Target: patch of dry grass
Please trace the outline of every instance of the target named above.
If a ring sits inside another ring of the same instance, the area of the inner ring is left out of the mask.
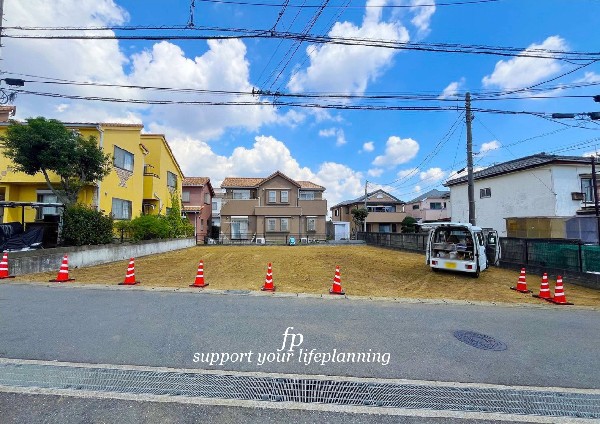
[[[205,280],[211,289],[234,289],[259,290],[264,283],[268,262],[272,262],[274,283],[278,292],[311,293],[327,293],[332,284],[336,265],[340,265],[342,286],[347,295],[430,299],[435,298],[516,303],[547,304],[542,301],[509,289],[516,285],[519,275],[518,271],[495,268],[483,271],[478,279],[465,274],[450,272],[432,272],[426,264],[422,254],[403,252],[362,245],[346,246],[317,245],[313,246],[200,246],[188,249],[138,258],[135,262],[136,279],[145,286],[186,287],[194,282],[199,259],[203,259]],[[76,278],[76,283],[93,283],[116,284],[123,281],[128,261],[122,261],[93,267],[70,270],[70,276]],[[600,291],[573,285],[565,280],[565,291],[567,300],[577,305],[600,306]],[[56,277],[56,272],[20,276],[16,280],[27,281],[46,281]],[[527,275],[528,288],[538,293],[541,277],[536,275]],[[551,281],[551,290],[555,284]]]

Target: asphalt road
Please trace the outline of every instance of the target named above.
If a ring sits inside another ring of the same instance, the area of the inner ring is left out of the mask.
[[[287,297],[253,296],[149,291],[127,288],[114,290],[56,287],[21,284],[0,284],[0,357],[83,363],[153,366],[181,369],[203,369],[385,378],[545,387],[600,388],[600,370],[597,366],[597,353],[600,349],[600,311],[580,308],[411,303]],[[337,413],[322,411],[289,411],[219,406],[167,404],[110,399],[80,399],[72,397],[0,393],[0,413],[10,422],[112,422],[111,417],[124,417],[123,422],[195,422],[201,417],[213,422],[448,422],[452,418],[401,417]],[[453,334],[458,330],[472,331],[486,335],[502,343],[499,351],[479,349],[458,340]],[[321,353],[320,362],[330,354],[362,353],[372,354],[373,362],[314,363],[315,355]],[[203,354],[231,357],[225,364],[193,362]],[[288,352],[293,342],[296,346],[289,357],[269,362],[277,353]],[[301,354],[313,350],[311,363]],[[171,420],[161,419],[171,412],[179,418]],[[230,361],[236,352],[241,360]]]

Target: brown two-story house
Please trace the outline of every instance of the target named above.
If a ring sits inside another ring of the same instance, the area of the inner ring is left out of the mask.
[[[377,190],[355,199],[342,202],[332,207],[331,208],[333,222],[341,221],[350,223],[350,230],[353,235],[358,231],[363,231],[363,228],[357,228],[353,220],[352,209],[358,209],[365,208],[365,203],[369,213],[366,220],[366,231],[368,232],[401,233],[401,223],[407,215],[403,210],[404,202],[383,190]]]
[[[265,178],[239,178],[231,177],[225,178],[221,185],[224,192],[220,214],[221,218],[221,237],[223,241],[254,241],[258,243],[267,242],[288,242],[291,236],[299,242],[325,239],[327,206],[326,201],[323,197],[324,187],[308,181],[295,181],[278,171]]]

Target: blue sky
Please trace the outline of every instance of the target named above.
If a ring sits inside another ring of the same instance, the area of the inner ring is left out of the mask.
[[[432,188],[441,188],[443,182],[466,166],[464,93],[473,92],[473,108],[539,113],[600,111],[591,96],[600,94],[600,62],[529,57],[532,49],[592,53],[600,60],[597,36],[600,12],[600,0],[406,0],[336,1],[291,0],[284,10],[282,0],[195,0],[193,19],[195,31],[184,34],[232,34],[229,29],[272,30],[278,33],[301,33],[310,26],[309,35],[425,43],[440,43],[514,48],[515,56],[416,51],[350,45],[300,43],[275,37],[220,40],[65,40],[2,38],[3,76],[27,79],[25,91],[73,96],[147,100],[234,102],[254,100],[254,105],[157,105],[58,98],[22,93],[16,99],[18,118],[41,115],[69,122],[143,122],[146,131],[165,134],[187,176],[209,176],[216,186],[227,176],[267,176],[277,169],[299,180],[310,180],[325,186],[329,205],[361,195],[366,179],[370,190],[382,187],[405,202]],[[600,121],[585,119],[558,121],[525,114],[477,112],[473,121],[474,159],[477,168],[543,151],[568,155],[590,155],[600,144]],[[184,26],[190,22],[190,0],[95,0],[5,1],[5,25],[31,27]],[[378,106],[452,107],[443,111],[347,110],[364,103],[355,98],[329,100],[323,97],[331,94],[350,96],[392,95],[391,99],[377,101]],[[287,94],[314,94],[313,104],[337,103],[347,109],[327,109],[276,105],[272,96],[251,96],[252,89]],[[105,35],[166,35],[174,32],[113,29],[91,33]],[[122,86],[149,86],[212,91],[200,94],[127,88]],[[116,85],[110,87],[40,84],[51,79]],[[49,35],[48,31],[5,29],[5,35],[30,34]],[[297,5],[326,6],[315,21],[317,9]],[[243,93],[236,95],[216,95],[215,90]],[[71,30],[63,33],[80,34],[84,32]],[[501,94],[520,89],[513,95]],[[409,100],[397,99],[403,93]]]

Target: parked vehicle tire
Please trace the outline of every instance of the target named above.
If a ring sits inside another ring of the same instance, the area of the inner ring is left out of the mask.
[[[477,265],[476,272],[472,274],[473,278],[479,278],[480,274],[480,267],[481,266]]]

